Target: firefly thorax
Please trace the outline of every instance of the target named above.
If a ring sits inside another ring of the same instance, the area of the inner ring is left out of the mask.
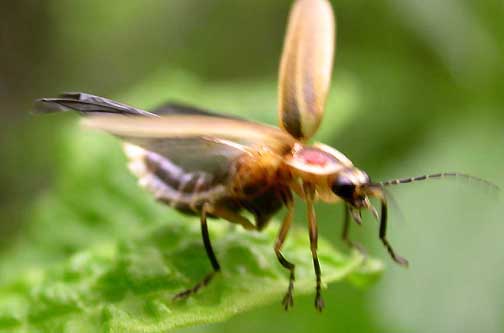
[[[286,163],[290,169],[295,179],[310,183],[314,185],[316,189],[317,198],[325,202],[331,203],[343,200],[352,206],[359,208],[367,206],[368,202],[366,195],[370,182],[370,180],[367,174],[354,166],[352,162],[343,154],[335,149],[323,144],[318,143],[312,146],[305,146],[301,144],[296,144],[293,149],[290,156],[286,159]]]

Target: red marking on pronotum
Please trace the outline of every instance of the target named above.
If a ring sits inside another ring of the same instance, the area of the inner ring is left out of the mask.
[[[324,166],[330,161],[327,155],[326,155],[321,152],[322,151],[305,149],[302,154],[303,161],[307,163],[307,164],[320,166],[322,167]]]

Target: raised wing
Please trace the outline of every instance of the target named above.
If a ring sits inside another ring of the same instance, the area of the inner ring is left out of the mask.
[[[281,127],[297,139],[306,140],[313,136],[320,124],[324,111],[326,99],[330,84],[335,44],[335,29],[334,16],[330,3],[326,0],[297,0],[290,14],[288,29],[284,45],[280,68],[279,85],[279,119]]]

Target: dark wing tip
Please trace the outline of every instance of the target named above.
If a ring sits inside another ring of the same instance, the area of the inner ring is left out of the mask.
[[[80,92],[66,92],[55,98],[42,98],[35,101],[35,113],[49,113],[67,111],[77,111],[83,115],[90,114],[110,113],[115,114],[156,117],[156,115],[146,111],[112,100],[102,97]]]
[[[67,111],[68,109],[59,104],[54,101],[58,100],[59,99],[49,98],[39,98],[41,99],[36,99],[33,104],[34,108],[33,113],[37,114],[41,114],[58,112]]]
[[[34,109],[33,113],[38,114],[53,113],[58,112],[62,112],[71,110],[72,109],[62,104],[66,102],[81,101],[85,95],[89,95],[79,92],[65,92],[54,98],[39,98],[34,101]]]

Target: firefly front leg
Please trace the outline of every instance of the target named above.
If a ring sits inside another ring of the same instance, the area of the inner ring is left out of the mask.
[[[402,266],[408,266],[408,261],[400,256],[396,254],[392,247],[386,238],[387,222],[387,207],[386,200],[382,199],[380,224],[379,235],[380,238],[385,247],[392,258],[396,263]]]
[[[286,259],[281,252],[282,247],[286,238],[292,222],[294,209],[292,194],[289,192],[285,192],[285,195],[283,196],[283,200],[287,208],[287,213],[283,220],[274,248],[278,260],[283,267],[289,270],[290,274],[289,282],[289,286],[287,291],[282,301],[285,310],[287,310],[293,306],[293,295],[295,276],[295,265]]]
[[[208,231],[207,222],[207,214],[210,206],[208,204],[204,204],[202,208],[200,220],[202,237],[205,249],[213,269],[213,271],[209,273],[200,281],[191,288],[181,292],[175,295],[173,299],[176,300],[186,299],[188,297],[198,292],[202,288],[206,286],[211,282],[214,277],[216,273],[220,272],[220,266],[216,257],[213,250],[210,239]]]
[[[346,205],[345,204],[344,211],[344,218],[343,227],[342,238],[345,243],[352,249],[356,249],[360,252],[362,256],[366,257],[368,255],[367,254],[364,248],[359,244],[349,239],[350,217],[350,207]]]
[[[317,310],[321,312],[325,305],[321,293],[321,271],[317,253],[318,241],[318,230],[316,221],[316,217],[314,207],[315,193],[315,189],[313,185],[308,183],[304,183],[304,188],[305,198],[307,205],[308,223],[310,243],[314,268],[316,276],[316,289],[315,306]]]

